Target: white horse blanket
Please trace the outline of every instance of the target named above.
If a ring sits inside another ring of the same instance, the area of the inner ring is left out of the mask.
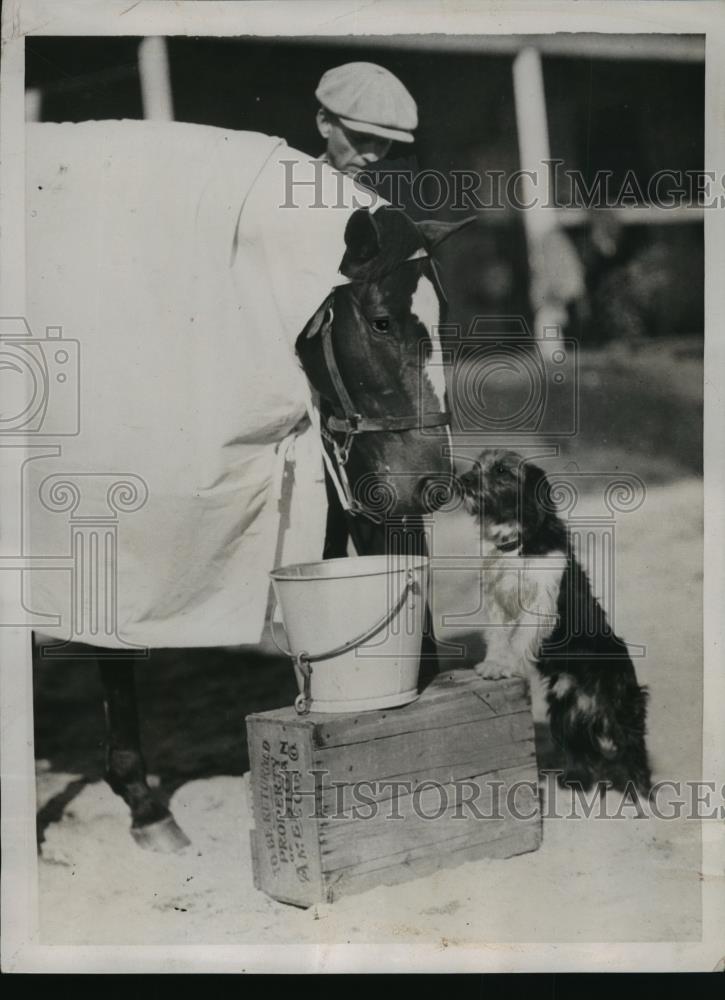
[[[27,127],[27,313],[34,340],[41,340],[47,405],[33,431],[31,459],[24,465],[25,553],[34,559],[25,597],[26,607],[47,621],[43,634],[105,646],[195,646],[258,642],[264,626],[269,570],[279,563],[321,559],[325,504],[319,440],[307,417],[311,393],[293,350],[298,333],[340,278],[345,223],[355,207],[374,204],[374,197],[328,167],[268,136],[186,124],[116,121]],[[279,501],[289,481],[293,467],[292,503]]]

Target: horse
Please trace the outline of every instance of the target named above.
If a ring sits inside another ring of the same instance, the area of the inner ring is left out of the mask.
[[[402,212],[385,206],[373,213],[360,208],[351,215],[345,230],[345,251],[339,271],[348,281],[336,286],[305,326],[296,341],[296,353],[312,388],[319,395],[320,428],[328,455],[330,476],[337,479],[340,495],[347,508],[353,538],[360,555],[385,551],[387,519],[409,519],[433,509],[444,497],[453,473],[451,440],[443,370],[436,330],[444,297],[432,257],[433,249],[461,225],[414,222]],[[107,658],[96,648],[106,704],[106,781],[130,808],[132,836],[141,847],[162,852],[183,849],[190,842],[172,814],[149,786],[140,740],[133,665]],[[422,535],[412,526],[416,547],[422,552]]]

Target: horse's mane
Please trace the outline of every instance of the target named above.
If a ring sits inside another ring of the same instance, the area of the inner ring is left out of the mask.
[[[379,237],[379,251],[373,258],[363,261],[354,259],[349,250],[345,253],[340,269],[342,274],[354,280],[375,281],[380,279],[401,263],[405,261],[417,250],[425,247],[425,241],[418,227],[402,210],[384,206],[374,213],[374,221]]]

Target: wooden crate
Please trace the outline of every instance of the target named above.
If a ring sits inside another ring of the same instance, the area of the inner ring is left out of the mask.
[[[537,849],[541,840],[534,733],[528,686],[522,679],[484,681],[471,671],[459,670],[440,675],[413,704],[400,708],[354,714],[298,716],[292,707],[247,717],[255,827],[251,833],[255,886],[277,899],[303,907],[382,884],[393,884],[480,858],[504,858]]]

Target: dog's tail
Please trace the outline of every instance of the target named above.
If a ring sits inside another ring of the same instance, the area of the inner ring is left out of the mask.
[[[622,777],[632,782],[643,797],[649,798],[652,788],[651,766],[646,745],[646,721],[649,692],[646,686],[639,685],[636,680],[632,679],[633,689],[629,691],[622,703],[623,711],[618,715],[611,738],[612,747],[617,749],[613,754],[609,744],[609,734],[603,731],[598,738],[598,744],[603,757],[617,771],[622,771]]]

